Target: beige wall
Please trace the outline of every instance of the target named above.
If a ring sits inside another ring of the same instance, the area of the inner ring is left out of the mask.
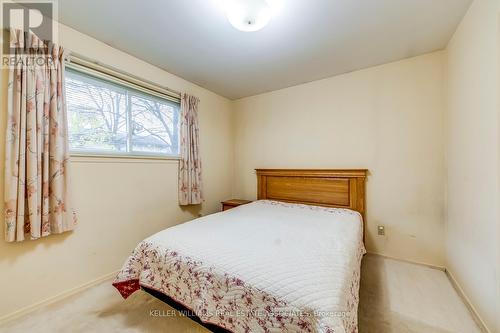
[[[500,35],[498,29],[500,0],[475,0],[448,46],[447,51],[447,115],[446,119],[447,133],[447,206],[446,257],[447,267],[461,286],[473,305],[492,332],[500,332],[500,249],[499,194],[499,105],[500,81],[499,58]]]
[[[177,204],[177,161],[168,161],[74,158],[72,162],[75,198],[80,220],[79,227],[73,232],[40,240],[13,244],[0,241],[0,318],[22,308],[64,292],[119,269],[125,258],[140,240],[162,229],[197,216],[197,210],[181,210]],[[219,209],[219,201],[231,197],[231,180],[233,171],[231,102],[219,96],[119,51],[71,29],[61,26],[60,31],[61,44],[74,51],[131,73],[177,90],[192,93],[200,98],[200,126],[202,161],[204,168],[205,191],[207,200],[202,206],[201,213],[210,213]],[[6,74],[2,74],[0,125],[0,156],[4,155],[6,107]],[[3,159],[0,159],[0,185],[3,189]],[[0,191],[0,202],[3,203],[3,191]]]
[[[443,52],[437,52],[426,55],[239,100],[235,102],[235,177],[234,194],[239,197],[253,199],[256,195],[256,178],[253,169],[270,167],[325,168],[369,168],[370,174],[367,185],[367,220],[368,224],[367,245],[369,251],[400,258],[437,265],[444,265],[444,224],[443,220],[444,174],[443,122],[444,118],[443,79]],[[377,224],[386,225],[386,237],[376,235]]]

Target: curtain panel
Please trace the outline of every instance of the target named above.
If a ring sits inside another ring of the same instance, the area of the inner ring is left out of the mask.
[[[56,233],[60,233],[74,229],[77,219],[71,207],[69,182],[70,178],[66,110],[64,94],[64,49],[56,45],[48,46],[32,34],[26,34],[18,30],[11,30],[11,46],[15,47],[15,64],[9,68],[5,169],[5,239],[9,242],[36,239]]]
[[[180,147],[179,176],[179,204],[183,206],[188,205],[201,204],[203,200],[202,181],[202,174],[201,159],[199,145],[198,107],[199,103],[199,99],[193,96],[182,94],[181,99]]]

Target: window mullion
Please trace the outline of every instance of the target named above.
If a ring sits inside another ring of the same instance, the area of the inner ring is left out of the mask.
[[[127,120],[127,152],[132,152],[132,131],[133,133],[132,126],[132,111],[131,113],[132,106],[131,99],[131,95],[129,91],[126,92],[127,96],[127,104],[126,108]]]

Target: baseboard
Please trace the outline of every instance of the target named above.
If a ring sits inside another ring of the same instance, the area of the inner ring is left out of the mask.
[[[491,332],[488,328],[485,323],[482,319],[478,312],[472,304],[470,300],[467,296],[464,291],[451,272],[447,269],[445,269],[445,272],[447,276],[454,288],[462,299],[472,315],[475,321],[483,332],[486,333],[491,333]]]
[[[98,278],[66,291],[59,294],[38,302],[28,306],[20,309],[16,311],[0,317],[0,325],[4,324],[10,321],[20,317],[26,314],[37,310],[42,307],[56,302],[73,295],[83,291],[98,284],[114,277],[119,271],[114,271]]]
[[[427,267],[430,268],[439,270],[445,272],[446,268],[443,266],[439,266],[437,265],[420,262],[410,260],[386,255],[368,251],[367,254],[393,260],[409,263]]]

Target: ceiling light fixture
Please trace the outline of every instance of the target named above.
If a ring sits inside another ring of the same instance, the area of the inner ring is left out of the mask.
[[[226,0],[224,4],[226,10],[226,14],[229,21],[236,29],[246,32],[251,32],[259,30],[266,26],[278,9],[280,4],[281,0]]]

